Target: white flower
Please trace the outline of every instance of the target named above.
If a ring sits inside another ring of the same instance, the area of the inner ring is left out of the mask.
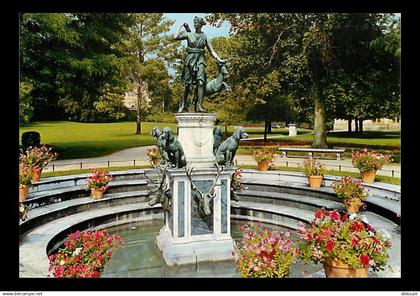
[[[357,213],[354,213],[350,215],[349,218],[350,220],[354,220],[357,216]]]
[[[82,249],[82,247],[79,247],[78,249],[77,247],[73,253],[73,256],[75,256],[79,255]]]
[[[64,265],[65,263],[64,259],[63,261],[62,259],[60,262],[60,265]]]

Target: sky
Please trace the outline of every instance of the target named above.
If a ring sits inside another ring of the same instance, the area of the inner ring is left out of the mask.
[[[203,17],[207,14],[203,13],[163,13],[164,17],[175,20],[175,22],[170,31],[170,34],[174,34],[178,27],[185,22],[187,22],[192,30],[194,30],[193,24],[193,20],[195,16]],[[203,26],[202,30],[207,36],[210,39],[221,36],[229,36],[229,32],[230,26],[228,23],[224,23],[222,27],[218,28],[213,26],[209,24]]]

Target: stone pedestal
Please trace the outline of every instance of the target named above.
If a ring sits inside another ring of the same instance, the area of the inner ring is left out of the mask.
[[[192,195],[191,182],[187,176],[185,168],[179,169],[168,169],[166,177],[166,181],[171,191],[172,203],[170,213],[165,213],[165,225],[161,230],[156,240],[158,246],[167,265],[184,264],[191,264],[203,261],[233,260],[233,242],[230,232],[230,199],[231,177],[236,168],[232,167],[225,168],[221,172],[215,188],[215,196],[211,204],[212,214],[204,219],[198,214],[198,206]],[[197,188],[203,193],[208,192],[215,181],[217,174],[217,169],[214,162],[213,147],[213,130],[216,113],[179,113],[174,115],[178,122],[178,139],[182,146],[187,160],[187,168],[193,168],[191,178]]]
[[[234,172],[236,168],[225,168],[220,175],[218,183],[221,185],[215,187],[216,195],[212,204],[212,214],[203,220],[198,213],[198,207],[196,202],[191,194],[191,184],[183,169],[176,169],[168,170],[167,181],[169,181],[172,195],[172,210],[170,214],[165,213],[165,225],[161,230],[157,238],[157,245],[162,252],[164,259],[167,265],[182,264],[189,264],[204,261],[232,260],[233,242],[230,232],[230,196],[231,176]],[[193,171],[192,179],[194,183],[201,191],[205,192],[212,186],[217,172],[216,168],[198,168]]]
[[[297,136],[297,129],[296,124],[289,124],[289,136]]]
[[[216,119],[216,113],[176,113],[175,117],[178,123],[178,140],[182,146],[186,157],[187,163],[193,163],[193,167],[214,167],[213,142],[214,142],[213,133],[214,123]]]

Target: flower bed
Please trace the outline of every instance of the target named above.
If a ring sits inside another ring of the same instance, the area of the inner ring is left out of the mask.
[[[114,251],[118,250],[124,243],[123,239],[119,236],[115,235],[110,235],[105,231],[96,231],[88,230],[83,232],[77,231],[69,235],[64,242],[65,247],[61,249],[54,255],[49,255],[50,264],[49,271],[52,271],[53,276],[57,278],[97,278],[104,269],[106,265],[112,256]]]
[[[253,224],[249,225],[245,225],[240,228],[243,233],[243,238],[240,244],[234,253],[237,267],[242,277],[260,277],[279,278],[287,276],[290,270],[290,266],[294,260],[295,249],[290,238],[290,232],[281,233],[276,231],[270,231],[266,228],[261,228],[260,224]]]

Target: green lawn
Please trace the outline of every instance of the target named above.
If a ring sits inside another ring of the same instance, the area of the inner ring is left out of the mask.
[[[155,144],[156,139],[150,135],[151,130],[154,126],[158,126],[162,129],[163,127],[168,126],[174,131],[176,131],[176,124],[172,123],[150,123],[148,122],[142,123],[142,135],[135,135],[136,126],[134,122],[104,123],[81,123],[73,122],[59,121],[57,122],[36,122],[27,127],[20,128],[19,133],[19,140],[21,140],[21,134],[26,131],[38,131],[41,135],[41,143],[52,145],[59,154],[59,159],[85,158],[103,156],[128,148]]]
[[[168,126],[176,133],[176,123],[154,123],[148,122],[142,123],[143,134],[139,135],[135,135],[135,122],[105,123],[82,123],[62,121],[54,122],[36,122],[27,127],[20,128],[19,135],[19,141],[23,132],[28,131],[38,131],[41,135],[41,143],[52,145],[59,154],[59,159],[89,158],[103,156],[128,148],[155,144],[156,140],[150,135],[151,129],[155,126],[163,127]],[[365,147],[379,149],[389,146],[400,147],[400,132],[366,132],[362,135],[349,135],[345,132],[328,133],[328,144],[335,147],[357,148]],[[303,130],[298,130],[300,134],[295,137],[285,137],[270,139],[275,142],[280,141],[284,142],[303,141],[311,143],[313,139],[313,135],[309,134],[310,130]],[[247,131],[251,137],[263,137],[263,129],[255,128],[248,128]],[[288,129],[283,128],[273,129],[273,134],[268,136],[273,136],[283,134],[288,135]],[[241,149],[238,153],[251,153]],[[235,127],[229,127],[228,131],[233,132]],[[221,127],[223,131],[225,127]]]

